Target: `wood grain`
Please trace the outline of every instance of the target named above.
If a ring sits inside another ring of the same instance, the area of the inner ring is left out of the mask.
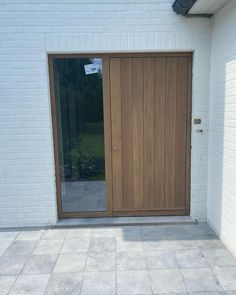
[[[191,125],[191,100],[192,64],[191,53],[121,53],[105,54],[95,54],[49,55],[49,63],[55,154],[57,189],[58,210],[60,218],[82,217],[121,216],[170,215],[182,215],[189,214],[190,182]],[[61,209],[60,183],[57,130],[57,124],[53,75],[53,58],[65,58],[92,57],[103,57],[103,79],[105,154],[107,197],[107,212],[79,212],[63,213]]]
[[[166,69],[166,58],[157,58],[155,61],[155,124],[154,131],[155,129],[154,138],[155,159],[154,163],[155,167],[154,166],[155,184],[155,206],[159,208],[164,208],[165,200],[165,139],[165,114],[166,92],[166,81],[165,77]]]
[[[154,125],[155,95],[154,91],[155,87],[154,88],[155,59],[150,58],[146,58],[144,62],[144,164],[144,194],[145,198],[144,207],[147,208],[153,208],[154,206],[155,185],[154,172]]]
[[[185,181],[186,183],[186,153],[182,151],[186,151],[187,124],[187,112],[188,88],[188,58],[182,57],[178,58],[177,69],[177,86],[178,102],[176,105],[176,126],[175,124],[176,132],[175,130],[176,136],[175,146],[176,160],[175,170],[176,180],[176,185],[175,189],[176,193],[176,206],[184,206],[185,204],[186,186]]]
[[[144,102],[143,97],[144,89],[143,76],[144,62],[143,58],[134,58],[132,67],[133,71],[133,83],[132,81],[133,87],[133,177],[134,199],[134,208],[143,208],[144,204],[143,176],[144,159],[143,159],[144,125],[143,127],[144,121]]]
[[[119,58],[115,58],[110,60],[110,70],[111,104],[111,114],[112,136],[112,146],[117,148],[117,150],[112,152],[112,164],[113,186],[113,208],[123,208],[123,172],[122,149],[122,125],[121,116],[122,118],[121,111],[121,62]]]
[[[177,88],[177,58],[172,57],[167,59],[166,67],[166,101],[165,106],[166,104],[165,121],[165,174],[164,172],[165,178],[165,207],[175,207],[175,161],[176,163],[175,154],[175,139],[176,133],[175,135],[176,130],[175,125],[176,127],[176,102],[177,92],[176,94]]]

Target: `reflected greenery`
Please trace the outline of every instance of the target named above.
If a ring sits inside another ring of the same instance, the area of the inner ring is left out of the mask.
[[[94,60],[86,58],[68,58],[64,59],[54,59],[54,72],[57,107],[57,115],[59,123],[60,156],[61,168],[61,173],[66,180],[104,180],[105,176],[104,159],[104,141],[103,116],[102,72],[86,75],[84,65],[102,61],[100,60]]]

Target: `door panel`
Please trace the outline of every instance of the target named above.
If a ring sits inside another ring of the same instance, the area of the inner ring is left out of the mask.
[[[55,81],[55,92],[58,132],[60,156],[60,184],[62,213],[85,212],[103,212],[107,210],[106,203],[105,184],[105,153],[104,138],[103,83],[102,58],[60,58],[53,60],[53,66]],[[98,70],[94,74],[86,73],[85,68],[88,64],[96,66]]]
[[[188,171],[187,164],[187,130],[188,119],[187,112],[188,108],[189,76],[189,69],[190,57],[118,57],[110,58],[111,117],[112,123],[112,143],[113,149],[112,153],[113,193],[113,215],[176,214],[186,214],[188,206],[186,186],[186,179]]]
[[[165,99],[162,98],[166,96],[166,80],[165,76],[166,68],[166,60],[163,58],[159,58],[155,60],[155,127],[154,138],[155,160],[154,164],[155,186],[155,208],[165,208],[165,177],[164,173],[165,169],[165,163],[164,159],[165,153]]]
[[[175,162],[176,158],[175,152],[176,130],[176,99],[177,93],[176,95],[177,75],[176,77],[177,71],[177,58],[170,58],[166,60],[166,91],[165,102],[166,106],[165,115],[165,153],[164,157],[165,161],[165,173],[164,171],[165,179],[165,208],[175,208]]]
[[[49,61],[55,154],[55,158],[59,217],[104,216],[171,215],[184,215],[189,213],[190,151],[191,105],[191,53],[153,53],[127,54],[103,54],[94,56],[86,55],[49,55]],[[94,63],[96,59],[102,69],[96,74],[85,76],[84,64]],[[101,180],[105,188],[101,190],[101,199],[95,202],[95,197],[99,197],[92,188],[93,184],[97,185]],[[82,205],[87,193],[80,189],[86,185],[92,192]],[[86,166],[80,164],[81,160],[87,163],[87,159],[96,161],[85,170]],[[95,104],[89,103],[90,100],[99,104],[94,108]],[[98,118],[99,113],[104,115]],[[86,106],[86,111],[81,111]]]
[[[144,103],[143,98],[144,84],[143,77],[144,63],[143,59],[139,58],[133,58],[133,75],[132,79],[133,87],[133,144],[133,184],[134,204],[134,208],[143,208],[144,204],[143,192],[144,174],[144,163],[143,154],[144,150],[143,146],[144,114]]]
[[[147,58],[144,61],[144,98],[143,96],[144,102],[144,135],[143,137],[144,155],[144,208],[148,209],[149,208],[154,208],[155,183],[154,182],[154,146],[153,142],[154,138],[154,114],[155,92],[154,74],[155,68],[155,59]],[[149,163],[149,165],[146,164]]]
[[[121,100],[121,114],[122,136],[122,144],[123,148],[122,149],[123,153],[122,157],[123,165],[123,207],[128,208],[133,208],[133,100],[132,77],[132,59],[121,59],[121,87],[122,91]]]
[[[122,132],[121,115],[122,111],[121,102],[121,67],[120,58],[110,59],[110,85],[112,101],[111,112],[112,137],[112,167],[113,189],[113,208],[122,208],[123,204],[123,165],[122,156],[123,152],[122,139]]]
[[[176,196],[175,201],[176,199],[176,206],[180,207],[185,205],[186,183],[186,170],[185,168],[187,164],[186,161],[186,154],[181,151],[186,151],[187,143],[187,132],[184,132],[187,128],[186,124],[187,120],[187,111],[186,94],[188,91],[188,84],[184,81],[188,81],[188,60],[185,58],[178,58],[177,79],[177,88],[178,98],[176,106],[176,156],[175,169],[176,187],[175,185],[176,190],[175,192]]]
[[[110,216],[112,212],[112,201],[111,132],[111,120],[109,62],[109,58],[82,56],[65,56],[49,55],[49,66],[53,124],[53,129],[55,152],[56,179],[57,189],[58,211],[59,217],[100,216]]]

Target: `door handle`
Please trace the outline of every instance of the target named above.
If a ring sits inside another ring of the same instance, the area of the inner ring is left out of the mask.
[[[112,151],[118,151],[118,145],[112,145]]]

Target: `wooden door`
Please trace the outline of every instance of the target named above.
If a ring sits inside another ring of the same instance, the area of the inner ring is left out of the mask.
[[[190,124],[190,114],[191,56],[187,54],[182,56],[138,57],[110,57],[110,64],[111,118],[112,124],[112,155],[113,215],[187,215],[189,210],[189,176]]]

